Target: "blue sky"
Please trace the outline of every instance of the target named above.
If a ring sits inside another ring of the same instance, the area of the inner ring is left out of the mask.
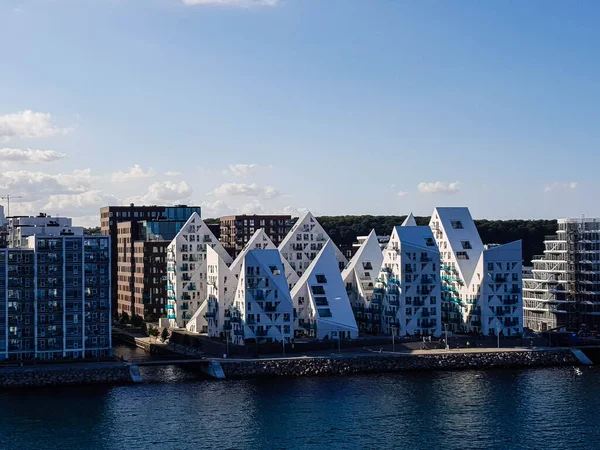
[[[98,222],[98,207],[111,203],[191,203],[203,205],[205,217],[237,212],[296,212],[308,209],[317,214],[430,214],[434,206],[469,206],[475,218],[550,218],[568,216],[597,216],[600,121],[599,2],[590,1],[566,2],[526,1],[269,0],[1,0],[0,13],[0,192],[24,196],[11,213],[69,214],[88,226]]]

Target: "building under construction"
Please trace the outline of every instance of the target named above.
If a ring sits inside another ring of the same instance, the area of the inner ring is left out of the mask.
[[[543,331],[560,328],[575,331],[585,330],[598,331],[600,324],[600,219],[583,219],[559,219],[557,234],[553,236],[547,236],[544,242],[545,250],[543,255],[534,256],[532,275],[523,279],[524,325],[535,331]]]

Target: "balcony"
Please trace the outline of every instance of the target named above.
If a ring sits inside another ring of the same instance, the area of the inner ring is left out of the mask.
[[[215,318],[216,316],[216,311],[212,310],[213,311],[207,311],[204,315],[204,317],[208,319],[209,318]]]
[[[511,288],[511,293],[514,294],[519,294],[521,293],[521,289],[519,288],[513,288],[512,290]]]
[[[263,328],[258,328],[255,333],[256,336],[259,337],[264,337],[268,335],[268,330],[267,330]]]
[[[496,276],[493,278],[493,282],[496,283],[503,283],[507,282],[507,277],[505,276]]]
[[[176,319],[176,315],[174,314],[168,314],[167,317],[169,319]]]
[[[170,304],[167,304],[166,307],[167,310],[174,310],[174,305]]]
[[[398,299],[389,299],[388,302],[389,305],[392,306],[400,306],[400,300]]]
[[[420,262],[425,263],[431,262],[432,260],[433,259],[429,256],[421,256],[420,261]]]

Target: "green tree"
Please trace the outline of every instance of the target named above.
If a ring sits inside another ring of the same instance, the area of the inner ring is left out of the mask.
[[[129,323],[130,319],[129,314],[128,316],[127,312],[123,311],[120,317],[120,320],[119,320],[121,324],[125,324]]]
[[[144,323],[143,317],[139,316],[140,315],[133,314],[131,318],[131,323],[134,327],[138,327],[141,326],[142,323]]]
[[[169,332],[167,328],[163,328],[161,335],[161,338],[163,341],[164,342],[168,339],[170,335]]]
[[[150,325],[148,330],[148,334],[150,337],[154,337],[155,341],[158,336],[159,336],[160,332],[159,332],[158,328],[154,327],[151,325]]]

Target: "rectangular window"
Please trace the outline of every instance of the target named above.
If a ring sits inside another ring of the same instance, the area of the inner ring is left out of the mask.
[[[470,241],[461,241],[462,247],[462,248],[467,250],[472,248]]]
[[[463,225],[461,221],[451,221],[451,225],[453,229],[463,229]]]
[[[316,282],[322,284],[327,283],[327,280],[325,275],[323,274],[317,274],[316,277]]]

